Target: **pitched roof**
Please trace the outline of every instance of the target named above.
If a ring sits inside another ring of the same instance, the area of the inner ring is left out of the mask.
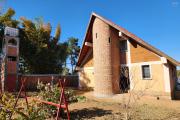
[[[150,50],[160,56],[164,57],[172,63],[177,66],[180,66],[180,62],[178,61],[177,61],[164,53],[158,49],[156,48],[144,41],[140,38],[123,28],[104,18],[100,16],[95,13],[92,13],[90,19],[86,32],[82,48],[79,55],[78,59],[77,66],[80,66],[83,59],[86,55],[87,52],[90,48],[87,46],[85,46],[85,42],[92,42],[92,37],[91,32],[93,23],[95,18],[99,18],[100,19],[111,26],[120,31],[124,34],[123,35],[127,36],[127,37],[132,39],[136,41],[136,42]]]

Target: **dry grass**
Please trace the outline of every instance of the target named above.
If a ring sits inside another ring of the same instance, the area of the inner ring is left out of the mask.
[[[80,103],[76,103],[72,104],[69,106],[71,113],[71,118],[79,120],[79,119],[86,120],[96,119],[99,120],[124,120],[126,112],[123,108],[122,97],[125,97],[121,95],[114,96],[113,98],[100,99],[93,97],[93,96],[92,92],[83,94],[81,91],[81,95],[85,95],[87,97],[87,101]],[[145,96],[139,100],[137,104],[133,105],[135,106],[128,108],[132,111],[131,115],[131,119],[134,120],[180,120],[180,101],[174,101],[166,99],[162,99],[158,100],[154,97]]]
[[[94,97],[92,92],[89,92],[77,91],[78,96],[79,95],[83,95],[87,97],[87,99],[85,102],[81,102],[70,104],[69,107],[70,112],[72,120],[125,120],[125,116],[126,112],[123,105],[124,105],[123,102],[122,104],[124,96],[126,99],[129,95],[118,95],[114,96],[111,98],[96,98]],[[158,101],[155,97],[145,96],[144,96],[132,107],[128,108],[132,111],[131,118],[133,120],[180,120],[180,100],[178,101],[174,101],[166,99],[161,99],[161,97]],[[22,104],[21,98],[19,105],[20,104]],[[33,92],[32,95],[34,95]],[[31,100],[28,101],[31,102]]]

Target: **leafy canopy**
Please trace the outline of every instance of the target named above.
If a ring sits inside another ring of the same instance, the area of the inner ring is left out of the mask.
[[[15,12],[12,8],[8,9],[6,13],[0,16],[0,33],[1,45],[5,26],[13,27],[14,28],[18,28],[20,32],[19,36],[20,40],[20,72],[25,73],[47,74],[56,73],[61,73],[63,64],[64,64],[68,55],[68,51],[67,50],[68,46],[67,42],[61,43],[60,44],[59,39],[61,34],[61,30],[60,25],[57,26],[55,36],[51,36],[51,32],[52,30],[51,25],[52,24],[48,23],[47,24],[43,22],[43,19],[39,18],[37,18],[33,21],[23,17],[22,16],[18,22],[18,20],[14,20],[13,17],[15,15]]]
[[[68,56],[70,60],[70,62],[72,69],[71,67],[72,74],[74,70],[74,67],[76,64],[78,56],[80,49],[80,47],[78,45],[78,39],[73,37],[72,37],[68,39]]]
[[[177,70],[177,76],[180,77],[180,70]]]

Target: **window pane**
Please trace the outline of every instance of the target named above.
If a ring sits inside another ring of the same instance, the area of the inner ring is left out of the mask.
[[[142,65],[142,70],[143,78],[150,78],[150,69],[149,65],[144,65],[143,67]]]
[[[122,51],[126,51],[127,49],[127,40],[124,40],[120,42],[120,50]]]

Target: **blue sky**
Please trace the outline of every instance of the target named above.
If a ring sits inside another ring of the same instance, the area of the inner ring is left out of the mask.
[[[43,17],[45,22],[51,22],[53,29],[53,33],[57,24],[60,23],[62,30],[61,41],[64,41],[71,36],[79,38],[79,42],[81,46],[89,19],[92,12],[95,12],[100,15],[127,29],[128,30],[152,45],[179,61],[180,61],[180,0],[7,0],[0,4],[2,6],[6,9],[10,7],[16,10],[16,14],[15,18],[20,18],[18,17],[23,16],[29,19],[33,19],[36,17]]]

